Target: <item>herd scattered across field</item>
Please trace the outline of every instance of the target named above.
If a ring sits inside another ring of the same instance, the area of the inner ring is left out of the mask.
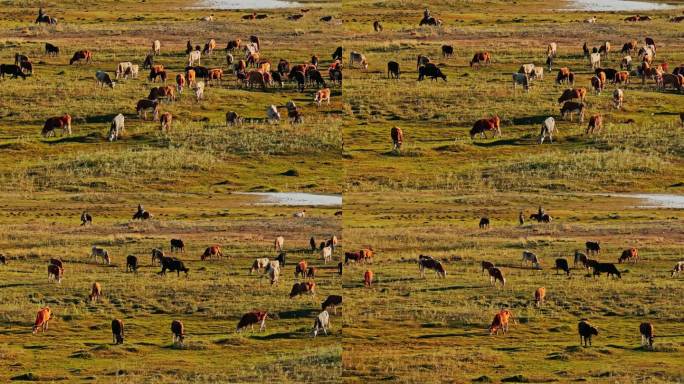
[[[623,107],[628,87],[634,78],[640,78],[642,87],[646,86],[648,81],[652,81],[656,90],[664,92],[671,89],[679,93],[684,92],[684,64],[677,66],[669,74],[670,66],[667,60],[656,61],[657,44],[653,37],[644,37],[642,46],[635,38],[623,44],[620,54],[619,69],[601,65],[602,60],[606,63],[613,53],[610,41],[603,41],[599,47],[589,48],[587,41],[581,44],[583,56],[595,74],[587,79],[592,91],[597,95],[604,91],[609,83],[615,86],[612,92],[613,107],[620,111]],[[590,112],[587,102],[589,92],[586,87],[576,87],[576,83],[582,81],[569,67],[564,66],[557,69],[555,85],[560,86],[564,85],[572,87],[562,91],[557,103],[561,105],[559,118],[573,120],[573,115],[577,115],[579,124],[584,123],[586,114],[590,115],[585,135],[599,134],[605,123],[601,111]],[[559,53],[559,46],[555,41],[547,44],[545,65],[536,65],[532,63],[522,63],[517,72],[512,74],[512,83],[514,92],[520,85],[526,93],[537,83],[544,84],[544,71],[553,72],[557,63],[565,60]],[[423,54],[417,54],[416,67],[419,82],[427,78],[447,82],[447,76],[440,67],[444,65]],[[501,123],[498,115],[476,121],[469,133],[472,140],[479,136],[486,139],[486,134],[491,132],[495,136],[502,136]],[[537,143],[542,144],[547,138],[550,143],[558,132],[555,122],[556,117],[550,116],[543,121]],[[472,68],[491,65],[494,55],[487,51],[481,51],[474,53],[468,65]],[[349,58],[349,67],[367,70],[370,62],[362,52],[352,51]],[[401,79],[401,69],[398,60],[387,61],[387,79]],[[399,127],[393,127],[390,132],[393,144],[393,151],[399,151],[403,140],[403,133]],[[419,25],[441,25],[442,21],[431,16],[427,8]],[[454,57],[454,46],[445,44],[441,46],[442,59],[448,60]],[[649,16],[628,17],[624,21],[650,21]],[[372,26],[377,33],[382,31],[382,25],[377,20]],[[684,111],[679,114],[681,126],[684,126]],[[638,58],[640,64],[634,66],[632,56]],[[591,23],[597,22],[595,17],[584,22]],[[573,56],[568,52],[567,57]]]
[[[277,236],[274,241],[273,250],[278,256],[272,259],[262,257],[255,259],[248,269],[250,275],[256,272],[260,286],[262,278],[267,278],[272,286],[277,286],[281,278],[281,274],[286,268],[285,237]],[[171,256],[158,247],[151,250],[151,266],[159,265],[162,269],[156,275],[165,276],[167,271],[177,273],[178,278],[183,271],[185,278],[191,278],[190,270],[179,256],[185,255],[186,243],[181,239],[170,239],[170,252],[176,255]],[[317,268],[302,260],[294,265],[294,281],[289,296],[290,300],[302,295],[315,297]],[[327,334],[330,324],[329,310],[336,314],[336,307],[342,305],[342,295],[329,295],[321,305],[322,310],[316,318],[311,333],[315,337],[320,332]],[[310,250],[313,254],[318,253],[325,264],[331,261],[339,243],[337,237],[334,235],[319,244],[314,237],[309,238]],[[268,311],[256,310],[243,315],[235,330],[239,332],[258,323],[262,332],[265,328],[265,322],[268,317]],[[59,258],[50,258],[47,267],[48,282],[60,283],[69,276],[64,272],[68,269],[67,263]],[[109,250],[96,246],[92,246],[88,259],[98,265],[109,266],[114,263],[114,256]],[[49,321],[54,315],[53,309],[46,306],[38,310],[32,333],[47,332]],[[230,256],[223,253],[220,245],[209,245],[198,259],[203,262]],[[120,319],[113,319],[111,326],[114,344],[124,343],[124,322]],[[185,333],[183,323],[179,320],[173,320],[171,327],[174,343],[182,346]],[[98,282],[93,282],[88,298],[91,303],[97,303],[107,289]],[[138,274],[141,266],[138,256],[127,255],[125,273]],[[150,220],[153,216],[140,205],[131,220]],[[90,226],[93,222],[93,216],[86,212],[81,215],[81,226]],[[296,220],[305,217],[307,211],[303,210],[292,214]],[[0,255],[0,264],[7,265],[9,259],[4,255]],[[339,262],[336,274],[342,275],[343,263]]]

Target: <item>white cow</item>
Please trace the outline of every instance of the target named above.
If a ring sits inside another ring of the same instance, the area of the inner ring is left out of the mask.
[[[265,270],[265,274],[269,277],[271,285],[277,285],[278,281],[279,281],[280,269],[280,265],[278,261],[270,261]]]
[[[266,112],[267,118],[270,123],[277,123],[279,122],[281,117],[275,105],[271,105],[267,108]]]
[[[528,76],[532,74],[535,68],[535,65],[531,63],[527,64],[522,64],[518,72],[519,73],[528,75]]]
[[[557,53],[557,44],[554,42],[550,42],[547,48],[547,56],[556,57]]]
[[[202,81],[200,81],[196,83],[194,88],[195,90],[195,94],[197,102],[198,102],[204,98],[203,93],[204,93],[205,83]]]
[[[620,68],[629,71],[631,71],[632,67],[632,59],[630,55],[625,55],[621,61]]]
[[[600,59],[601,61],[601,57],[600,53],[593,53],[591,54],[590,55],[590,64],[593,70],[594,69],[598,68],[601,66]]]
[[[125,124],[124,126],[125,119],[124,115],[120,113],[114,117],[111,123],[109,135],[109,142],[120,139],[121,134],[125,131]]]
[[[266,269],[266,268],[269,264],[270,260],[267,258],[257,258],[253,263],[252,267],[250,269],[250,276],[253,272],[257,271],[259,272]]]
[[[539,141],[539,144],[543,144],[545,138],[548,138],[550,143],[551,141],[552,143],[553,135],[557,133],[555,123],[555,119],[552,117],[548,117],[543,123],[541,129]]]
[[[324,309],[317,317],[315,321],[313,330],[312,334],[314,338],[315,337],[317,336],[320,330],[324,330],[323,331],[327,336],[327,330],[330,326],[329,321],[329,314],[326,309],[325,311]]]
[[[188,59],[188,66],[192,66],[196,65],[193,63],[197,62],[197,65],[201,65],[201,51],[199,50],[194,50],[189,54]]]
[[[293,215],[293,217],[298,218],[302,218],[306,217],[306,210],[301,210],[303,211],[295,212]]]
[[[331,246],[325,246],[321,251],[321,256],[324,260],[324,263],[326,263],[332,259],[332,252],[333,250]]]
[[[531,74],[530,75],[530,79],[533,80],[543,80],[544,74],[544,68],[542,67],[535,67]]]
[[[284,237],[282,236],[277,236],[274,242],[274,248],[276,252],[282,252],[284,247]]]
[[[115,73],[116,80],[117,79],[124,77],[127,71],[128,71],[132,68],[133,64],[130,62],[120,62],[117,66]]]
[[[615,89],[613,93],[613,101],[615,108],[620,109],[622,108],[624,99],[624,94],[623,90],[619,89]]]
[[[159,40],[154,40],[152,46],[152,50],[154,55],[159,55],[160,53],[161,44]]]

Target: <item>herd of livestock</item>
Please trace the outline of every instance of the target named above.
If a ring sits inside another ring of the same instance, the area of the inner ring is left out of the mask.
[[[169,69],[169,63],[158,59],[162,49],[160,40],[153,41],[149,52],[142,63],[120,62],[111,74],[104,70],[96,70],[95,79],[100,86],[114,88],[117,80],[137,79],[141,67],[150,72],[146,79],[152,85],[158,81],[161,85],[151,88],[147,97],[136,102],[135,110],[139,118],[146,120],[149,112],[155,121],[159,121],[161,132],[169,132],[172,127],[173,117],[171,112],[161,112],[162,102],[172,102],[181,96],[186,88],[192,89],[196,102],[202,102],[206,86],[212,85],[220,86],[228,73],[232,73],[238,87],[260,88],[275,87],[284,88],[287,82],[295,83],[297,91],[304,92],[307,87],[315,87],[312,100],[319,108],[323,102],[330,104],[331,86],[342,86],[342,47],[338,47],[332,55],[332,62],[327,69],[327,76],[323,76],[319,67],[319,58],[314,54],[307,63],[293,64],[282,58],[276,63],[272,63],[264,54],[259,36],[251,35],[248,42],[237,39],[228,41],[225,49],[227,69],[216,67],[209,68],[201,65],[202,57],[213,56],[217,47],[216,39],[210,39],[203,47],[187,42],[186,54],[187,60],[184,70],[174,76]],[[0,64],[0,77],[25,78],[37,74],[37,68],[27,55],[16,53],[14,64]],[[72,133],[72,117],[68,112],[60,116],[49,117],[45,122],[42,131],[43,137],[54,136],[56,130],[68,135]],[[108,138],[110,142],[116,140],[125,132],[125,115],[119,112],[111,122]],[[285,104],[289,121],[293,124],[300,124],[304,122],[302,109],[292,99]],[[93,64],[95,52],[88,50],[79,50],[74,53],[68,64]],[[265,119],[270,123],[280,123],[281,115],[276,105],[267,105]],[[242,124],[245,118],[235,111],[227,111],[225,120],[228,127]],[[60,48],[50,43],[45,43],[45,56],[56,56],[60,54]],[[166,85],[167,79],[175,79],[175,85]]]
[[[644,87],[650,80],[658,90],[664,91],[671,89],[679,93],[684,92],[684,64],[674,67],[670,73],[670,64],[665,60],[656,60],[657,47],[653,37],[645,37],[642,44],[636,39],[625,42],[619,52],[619,68],[603,65],[616,55],[610,41],[604,41],[597,47],[591,48],[587,41],[582,44],[582,53],[593,73],[588,79],[589,89],[597,95],[605,91],[608,84],[615,85],[612,94],[613,107],[619,111],[624,107],[625,91],[635,77],[639,79]],[[573,121],[573,115],[577,115],[580,124],[584,123],[585,117],[589,112],[587,98],[590,93],[586,87],[576,86],[576,75],[571,68],[564,66],[557,69],[555,84],[570,86],[562,92],[558,100],[561,118]],[[557,43],[551,41],[546,48],[546,59],[544,65],[537,65],[530,63],[521,64],[518,71],[512,74],[513,91],[520,85],[527,93],[535,82],[543,81],[545,71],[551,72],[560,58]],[[419,82],[427,78],[447,82],[447,76],[440,67],[444,64],[431,60],[427,55],[418,54],[416,68]],[[476,121],[469,133],[472,140],[477,136],[485,137],[489,131],[495,136],[501,136],[501,122],[498,115]],[[556,121],[553,116],[548,116],[542,123],[538,141],[540,145],[546,140],[553,142],[553,136],[557,134]],[[491,65],[493,54],[487,51],[475,52],[469,63],[470,67]],[[604,120],[600,112],[590,114],[586,134],[598,133],[603,128]],[[350,55],[350,68],[368,69],[369,62],[365,55],[354,50]],[[387,78],[398,79],[402,76],[399,62],[390,60],[387,64]],[[398,127],[393,127],[390,133],[395,151],[399,150],[403,141],[403,130]],[[453,58],[454,46],[444,44],[441,48],[442,59]],[[441,20],[434,24],[426,22],[432,18],[426,9],[426,15],[420,25],[441,25]],[[376,21],[373,26],[376,32],[382,32],[382,26]],[[649,21],[643,16],[636,16],[636,20],[625,21]],[[681,125],[684,125],[684,111],[679,116]],[[595,18],[591,21],[584,21],[589,23],[596,22]]]
[[[274,250],[278,256],[273,259],[264,257],[255,259],[248,269],[250,275],[256,272],[269,279],[272,286],[278,285],[281,273],[286,267],[285,237],[279,235],[274,242]],[[301,280],[293,283],[289,296],[292,299],[305,294],[315,297],[317,268],[308,264],[305,259],[294,264],[294,277]],[[176,272],[178,277],[182,271],[187,278],[190,270],[180,258],[169,255],[160,248],[153,248],[151,252],[151,266],[157,264],[162,268],[158,275],[165,275],[167,271]],[[330,315],[328,311],[332,309],[335,315],[342,302],[342,295],[330,295],[321,303],[322,311],[316,317],[312,331],[314,338],[321,331],[326,334],[330,326]],[[338,237],[334,236],[318,244],[313,236],[309,242],[312,253],[319,253],[324,263],[331,261],[338,243]],[[262,332],[265,328],[265,322],[268,317],[268,311],[256,310],[243,314],[235,330],[239,332],[258,323]],[[51,258],[47,266],[48,280],[60,284],[65,277],[65,261],[59,258]],[[33,328],[34,335],[40,331],[47,331],[49,321],[54,315],[50,307],[44,307],[38,311]],[[95,262],[110,266],[113,261],[113,255],[105,248],[93,246],[89,257]],[[120,319],[113,319],[112,324],[113,343],[120,344],[124,342],[124,322]],[[183,345],[185,330],[182,321],[174,320],[171,324],[174,344]],[[200,256],[201,261],[224,257],[222,250],[220,245],[210,245]],[[98,282],[93,282],[88,298],[91,303],[98,302],[103,294],[103,286]],[[125,272],[137,273],[140,265],[137,255],[127,255]],[[170,253],[185,254],[186,244],[182,239],[170,239]],[[153,216],[139,205],[138,209],[133,216],[132,220],[149,220]],[[85,211],[81,216],[81,226],[91,226],[94,218]],[[343,265],[340,261],[337,267],[337,273],[341,276]],[[295,218],[304,217],[306,211],[294,213]],[[4,255],[0,257],[0,264],[7,264],[7,259]]]

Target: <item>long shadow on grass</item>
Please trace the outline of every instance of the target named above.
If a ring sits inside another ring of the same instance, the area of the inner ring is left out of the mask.
[[[500,139],[496,141],[484,142],[474,142],[473,145],[481,147],[493,147],[505,145],[511,145],[522,146],[527,145],[518,138],[512,138],[510,139]]]
[[[101,133],[97,132],[93,132],[89,134],[84,136],[65,136],[58,138],[60,139],[54,140],[44,141],[44,143],[51,145],[61,144],[66,143],[90,143],[103,142],[104,138]]]
[[[281,319],[295,319],[305,317],[310,317],[315,314],[319,312],[317,309],[303,309],[299,310],[287,311],[282,312],[278,312],[278,318]]]
[[[469,337],[482,336],[482,332],[478,333],[470,332],[463,332],[461,333],[452,333],[434,334],[430,334],[417,336],[414,338],[419,339],[429,339],[435,338],[458,337]]]
[[[436,292],[453,290],[470,289],[482,288],[482,286],[466,286],[457,285],[453,286],[445,287],[427,288],[416,291],[419,292]]]
[[[249,338],[257,340],[263,340],[286,339],[296,339],[301,338],[301,334],[293,332],[280,332],[282,333],[277,333],[266,335],[250,335]]]

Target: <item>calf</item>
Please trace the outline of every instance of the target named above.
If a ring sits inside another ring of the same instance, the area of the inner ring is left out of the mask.
[[[534,296],[535,298],[535,304],[537,307],[541,307],[544,303],[545,297],[546,292],[545,287],[540,287],[535,290]]]
[[[160,131],[163,132],[170,133],[170,132],[172,125],[173,117],[171,113],[170,112],[166,112],[161,115],[160,120]]]
[[[122,320],[118,319],[114,319],[111,323],[112,333],[113,337],[113,341],[114,345],[123,344],[124,340],[124,324]]]
[[[539,140],[539,144],[543,144],[543,142],[547,137],[552,144],[553,136],[557,131],[555,123],[555,119],[553,117],[549,117],[542,123]],[[524,223],[524,216],[523,221]]]
[[[329,313],[325,310],[324,310],[317,316],[314,325],[312,333],[313,337],[317,336],[320,330],[323,330],[324,334],[328,335],[327,334],[327,328],[329,328]]]
[[[102,87],[104,86],[108,86],[112,89],[116,84],[116,83],[112,81],[110,77],[106,72],[102,71],[97,71],[96,74],[96,80],[98,84]]]
[[[172,339],[172,343],[175,345],[178,344],[182,346],[183,344],[185,335],[184,330],[184,326],[181,320],[173,320],[171,324]]]
[[[306,275],[306,278],[313,279],[315,279],[316,272],[317,270],[315,267],[311,266],[312,267],[308,267],[308,268],[305,275]]]
[[[338,306],[342,304],[342,296],[338,295],[329,295],[326,299],[322,304],[322,310],[328,310],[329,308],[333,308],[334,314],[336,314],[337,305]]]
[[[286,262],[286,252],[280,252],[277,258],[276,259],[281,267],[284,267]]]
[[[63,269],[56,265],[51,264],[47,266],[48,277],[48,281],[49,281],[53,280],[58,282],[56,283],[61,283],[61,281],[63,277],[64,270]]]
[[[570,274],[570,269],[567,260],[563,258],[558,258],[555,260],[555,264],[556,274],[558,274],[559,270],[561,270],[565,272],[568,277]]]
[[[591,115],[585,134],[592,134],[600,132],[602,128],[602,117],[600,114],[596,114],[592,116]]]
[[[614,264],[610,263],[596,263],[593,267],[594,270],[593,275],[598,277],[603,272],[607,274],[607,276],[615,276],[621,280],[621,274]]]
[[[326,101],[328,105],[329,103],[330,105],[330,98],[331,92],[329,88],[323,88],[325,89],[318,90],[315,95],[314,100],[314,101],[319,107],[321,105],[323,101]]]
[[[167,270],[171,272],[176,271],[178,276],[181,271],[183,271],[187,277],[190,268],[185,267],[184,263],[180,260],[176,258],[168,257],[162,257],[161,261],[162,270],[158,273],[161,275],[165,275]]]
[[[644,322],[640,324],[639,329],[641,336],[641,345],[648,345],[649,348],[653,349],[653,342],[655,337],[653,324],[649,322]]]
[[[390,131],[390,135],[393,143],[393,151],[399,151],[403,143],[403,132],[401,128],[397,127],[392,127]]]
[[[110,130],[108,139],[110,142],[119,139],[125,130],[125,118],[123,114],[119,113],[113,119],[110,125]]]
[[[307,293],[311,294],[313,297],[315,294],[315,288],[316,284],[312,281],[306,281],[308,282],[294,283],[289,296],[291,299],[297,296]]]
[[[621,109],[623,105],[624,99],[624,93],[622,89],[615,89],[613,93],[613,102],[616,109]]]
[[[161,44],[159,40],[154,40],[152,43],[152,48],[151,52],[155,55],[159,55],[160,54]]]
[[[453,46],[449,45],[442,45],[441,49],[443,57],[448,58],[453,56],[454,50]]]
[[[136,256],[132,255],[128,255],[126,261],[126,271],[129,272],[137,272],[138,264],[138,260]]]
[[[53,314],[49,307],[45,307],[40,309],[37,313],[36,319],[33,326],[32,330],[32,334],[36,335],[39,331],[46,332],[48,329],[48,325],[50,319],[51,321]]]
[[[227,127],[236,126],[242,125],[242,124],[244,120],[239,114],[233,111],[230,111],[226,113],[226,123]]]
[[[581,320],[578,325],[578,332],[580,336],[580,345],[587,346],[591,346],[591,342],[592,336],[600,334],[599,333],[598,329],[585,320]]]
[[[98,301],[102,294],[102,289],[100,283],[96,282],[94,282],[91,289],[91,293],[89,294],[89,298],[91,302],[96,301]]]

